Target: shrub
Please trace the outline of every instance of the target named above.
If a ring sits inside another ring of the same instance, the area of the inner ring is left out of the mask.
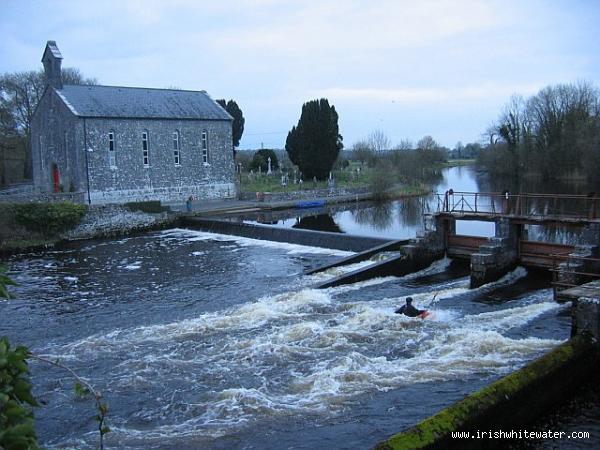
[[[268,159],[271,158],[271,166],[272,170],[276,170],[279,166],[279,162],[277,156],[273,150],[269,149],[263,149],[256,151],[249,166],[249,170],[258,171],[259,167],[263,173],[268,171]]]
[[[33,413],[29,406],[38,406],[31,393],[31,385],[29,381],[29,371],[26,360],[30,350],[21,345],[12,350],[7,338],[3,336],[0,340],[0,448],[13,449],[38,449],[37,439],[34,428]]]
[[[16,222],[30,231],[40,232],[47,236],[54,236],[75,227],[81,220],[87,210],[87,206],[66,202],[60,202],[58,203],[39,203],[13,204],[12,209],[14,216]]]
[[[38,449],[37,439],[34,428],[33,413],[30,407],[38,405],[31,393],[31,385],[29,381],[29,371],[26,360],[30,352],[25,346],[19,346],[12,350],[7,337],[0,337],[0,449]],[[10,297],[5,287],[14,283],[4,273],[6,269],[0,265],[0,297]]]
[[[369,187],[374,199],[379,200],[385,199],[389,197],[389,191],[394,187],[395,181],[395,175],[392,169],[380,164],[371,176],[371,181]]]

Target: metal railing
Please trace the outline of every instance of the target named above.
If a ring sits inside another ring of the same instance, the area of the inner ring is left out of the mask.
[[[553,266],[549,269],[552,274],[552,285],[555,299],[560,296],[560,292],[567,289],[575,287],[588,282],[600,279],[600,258],[585,256],[578,256],[571,253],[556,253],[549,256],[553,258]]]
[[[511,194],[506,191],[501,193],[497,192],[461,192],[450,189],[444,193],[437,193],[437,211],[448,213],[475,214],[498,216],[514,216],[540,218],[576,219],[593,220],[598,218],[597,211],[600,198],[594,192],[586,195],[540,194],[525,193],[519,194]]]

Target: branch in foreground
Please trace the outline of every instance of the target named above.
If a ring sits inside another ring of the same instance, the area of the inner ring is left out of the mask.
[[[95,419],[99,422],[98,429],[100,436],[99,450],[103,450],[103,438],[106,433],[110,432],[110,428],[105,424],[106,416],[108,412],[108,406],[102,402],[102,396],[100,392],[95,390],[92,385],[82,378],[70,368],[56,360],[48,359],[34,354],[30,352],[28,355],[29,358],[52,365],[67,371],[76,379],[80,386],[84,386],[84,388],[79,387],[76,383],[76,390],[80,395],[88,392],[93,395],[99,413]]]

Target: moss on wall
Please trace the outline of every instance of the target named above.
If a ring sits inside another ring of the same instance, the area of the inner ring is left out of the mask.
[[[395,435],[377,446],[375,450],[387,450],[441,448],[449,448],[453,445],[465,448],[466,441],[462,440],[451,441],[451,431],[471,431],[479,429],[488,430],[491,424],[496,427],[513,423],[522,424],[528,414],[530,420],[535,418],[539,410],[559,401],[569,394],[569,390],[564,387],[568,384],[577,384],[577,380],[589,377],[597,370],[598,351],[587,336],[577,336],[521,369],[493,383],[405,431]],[[591,359],[595,364],[588,364]]]

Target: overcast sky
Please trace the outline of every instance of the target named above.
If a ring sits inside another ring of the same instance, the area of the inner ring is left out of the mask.
[[[415,141],[428,134],[447,147],[478,140],[514,92],[528,97],[547,85],[587,80],[600,88],[600,0],[543,1],[513,0],[486,1],[454,0],[425,1],[375,0],[368,1],[198,0],[135,0],[59,1],[0,0],[0,73],[39,69],[46,40],[55,40],[63,56],[63,67],[75,67],[106,85],[133,86],[205,90],[214,98],[236,99],[247,121],[240,148],[284,147],[287,132],[298,120],[303,102],[324,96],[336,107],[346,148],[375,129],[385,132],[394,145],[404,138]]]

